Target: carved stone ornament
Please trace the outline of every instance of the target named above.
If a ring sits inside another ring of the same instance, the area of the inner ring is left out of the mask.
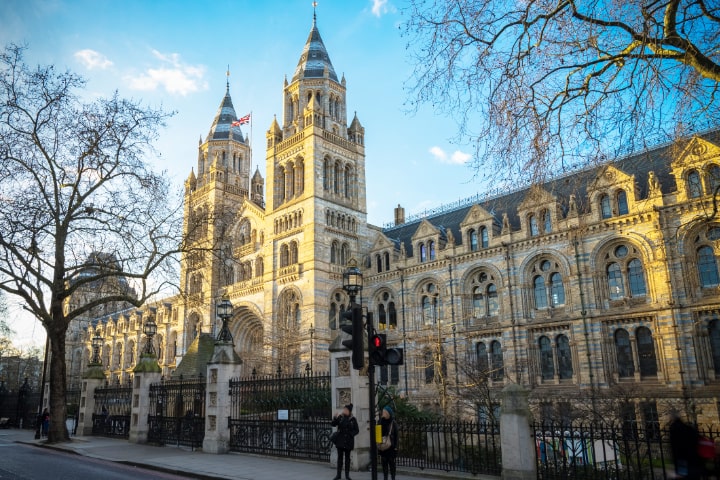
[[[347,388],[337,389],[337,405],[342,406],[347,404],[352,403],[351,389]]]
[[[347,357],[337,359],[337,376],[342,377],[350,376],[350,359]]]
[[[212,415],[210,416],[209,417],[209,430],[211,431],[215,431],[216,429],[217,424],[217,420],[216,416]]]
[[[217,369],[211,369],[210,379],[210,383],[212,384],[216,384],[217,382],[217,373],[218,375]]]
[[[216,407],[217,405],[217,392],[209,392],[209,402],[211,407]]]
[[[611,182],[615,181],[616,177],[616,173],[613,171],[609,169],[607,169],[604,174],[605,178],[609,181]]]
[[[691,154],[698,156],[704,155],[707,151],[707,147],[705,144],[697,142],[691,149]]]

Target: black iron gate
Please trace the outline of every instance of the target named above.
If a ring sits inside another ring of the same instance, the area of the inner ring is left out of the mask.
[[[329,461],[331,448],[330,436],[332,432],[331,422],[331,381],[328,373],[315,374],[307,370],[305,375],[293,377],[279,375],[262,377],[255,375],[247,378],[231,380],[230,385],[232,404],[232,415],[229,420],[230,436],[230,447],[232,451],[288,457],[305,458]]]
[[[148,441],[153,443],[188,446],[194,448],[202,446],[205,429],[205,398],[206,378],[202,377],[187,379],[182,378],[167,380],[151,385],[149,393],[150,398],[151,412],[148,417]]]
[[[95,406],[92,417],[93,424],[92,431],[93,435],[112,437],[125,438],[129,437],[131,410],[132,386],[125,386],[118,384],[111,386],[97,387],[94,392]]]

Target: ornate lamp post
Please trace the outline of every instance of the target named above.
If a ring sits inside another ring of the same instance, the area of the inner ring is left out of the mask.
[[[95,336],[92,338],[91,343],[93,351],[93,355],[90,364],[97,365],[101,364],[100,355],[100,349],[102,346],[104,338],[100,336],[100,331],[96,329]]]
[[[363,276],[354,259],[351,259],[348,263],[348,267],[343,274],[343,288],[349,295],[351,304],[355,304],[355,299],[357,294],[363,290]]]
[[[228,296],[225,292],[216,307],[216,315],[221,318],[223,323],[220,331],[217,337],[217,342],[228,343],[233,343],[233,338],[228,326],[229,319],[232,315],[233,306]]]
[[[155,355],[155,350],[153,344],[153,338],[157,331],[157,325],[154,320],[154,316],[150,316],[143,326],[143,331],[147,338],[145,347],[144,354],[151,355]]]

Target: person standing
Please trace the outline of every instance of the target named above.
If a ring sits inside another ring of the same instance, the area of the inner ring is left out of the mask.
[[[337,474],[334,480],[340,480],[343,467],[343,463],[345,467],[345,480],[351,480],[349,475],[350,465],[350,453],[354,448],[354,438],[359,432],[359,427],[356,418],[352,415],[353,403],[344,406],[343,410],[332,420],[331,425],[338,427],[334,442],[338,452],[337,467]]]
[[[679,478],[690,480],[700,480],[702,471],[701,462],[698,452],[698,445],[699,435],[696,429],[691,425],[682,421],[682,420],[677,412],[672,412],[671,415],[672,420],[669,426],[670,442],[676,473]]]
[[[43,438],[48,436],[49,428],[50,416],[48,408],[46,408],[43,410],[41,422],[42,428],[42,434]]]
[[[382,437],[389,436],[391,444],[390,448],[383,451],[378,451],[381,457],[384,480],[388,480],[388,473],[392,480],[396,480],[396,460],[398,448],[398,428],[393,416],[393,412],[391,406],[385,406],[382,412],[380,421]]]

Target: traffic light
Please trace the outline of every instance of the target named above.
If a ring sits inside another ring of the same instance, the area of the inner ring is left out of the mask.
[[[353,303],[349,309],[342,313],[341,330],[351,335],[351,339],[343,340],[341,344],[352,351],[352,365],[354,369],[361,370],[364,366],[364,335],[362,311],[362,306]]]
[[[374,365],[381,366],[385,365],[386,347],[386,334],[376,334],[371,337],[369,345],[369,361],[370,365]]]

